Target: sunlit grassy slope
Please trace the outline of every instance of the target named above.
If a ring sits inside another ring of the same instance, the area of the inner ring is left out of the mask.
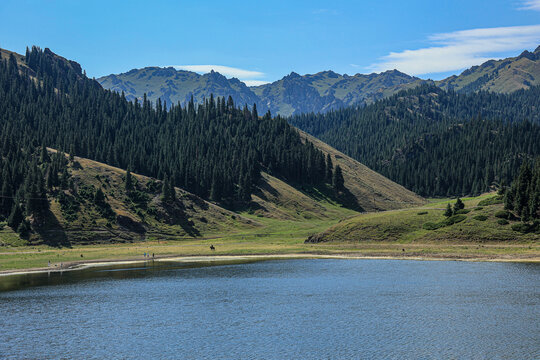
[[[505,241],[539,242],[540,234],[536,233],[523,233],[512,229],[512,225],[519,224],[518,220],[509,221],[505,225],[500,217],[494,216],[503,209],[503,204],[498,201],[490,201],[499,203],[488,205],[483,205],[482,200],[493,199],[496,195],[488,194],[478,197],[464,199],[467,213],[458,218],[460,222],[450,225],[441,226],[433,230],[428,230],[436,226],[429,226],[429,224],[441,224],[447,219],[443,214],[447,203],[454,203],[454,200],[444,200],[433,202],[417,208],[363,214],[348,219],[314,236],[311,241],[324,242],[352,242],[375,241],[393,241],[403,243],[426,242],[470,242]]]
[[[469,91],[473,91],[482,90],[503,93],[509,93],[521,89],[527,89],[532,86],[540,84],[540,46],[533,52],[524,51],[520,56],[497,60],[490,60],[478,66],[474,66],[466,70],[458,76],[452,76],[440,81],[437,81],[436,84],[446,90],[451,89],[458,91],[462,90]]]

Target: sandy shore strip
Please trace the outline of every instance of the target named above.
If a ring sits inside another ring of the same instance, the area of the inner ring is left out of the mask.
[[[387,256],[383,255],[379,256],[372,256],[352,253],[342,254],[321,254],[299,253],[291,253],[289,254],[267,254],[245,255],[216,255],[200,256],[170,255],[144,259],[139,258],[127,259],[95,260],[70,262],[64,263],[64,267],[51,267],[7,270],[0,271],[0,277],[5,276],[58,272],[74,271],[97,267],[104,267],[118,265],[146,264],[149,262],[203,263],[207,262],[240,261],[255,261],[289,259],[336,259],[379,260],[404,260],[427,261],[457,261],[480,262],[503,262],[540,263],[540,257],[535,256],[533,257],[474,257],[438,256]]]

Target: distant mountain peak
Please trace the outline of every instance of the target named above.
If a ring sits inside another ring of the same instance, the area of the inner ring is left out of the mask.
[[[325,75],[331,77],[339,77],[340,75],[335,72],[331,70],[327,70],[317,73],[318,74]]]
[[[388,70],[379,74],[383,75],[381,74],[387,75],[404,77],[409,78],[416,78],[412,76],[402,72],[396,69],[391,69],[393,70]]]
[[[300,77],[302,76],[297,73],[293,71],[288,75],[283,78],[284,79],[291,79],[302,78]]]

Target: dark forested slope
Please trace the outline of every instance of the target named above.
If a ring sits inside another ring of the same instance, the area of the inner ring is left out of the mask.
[[[464,94],[443,90],[433,85],[424,84],[415,89],[402,91],[388,98],[366,107],[352,107],[323,114],[306,114],[290,118],[290,123],[308,132],[404,186],[424,196],[434,196],[476,194],[486,190],[494,183],[509,182],[524,158],[540,154],[540,112],[540,87],[533,87],[528,90],[520,90],[510,94],[499,94],[484,92]]]

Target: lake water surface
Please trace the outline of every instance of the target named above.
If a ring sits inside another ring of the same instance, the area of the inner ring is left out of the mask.
[[[102,359],[109,358],[200,359],[506,359],[540,359],[540,266],[532,264],[454,262],[450,261],[360,260],[278,260],[261,262],[200,267],[172,264],[125,267],[96,268],[61,274],[38,274],[0,279],[0,358],[49,358]]]

